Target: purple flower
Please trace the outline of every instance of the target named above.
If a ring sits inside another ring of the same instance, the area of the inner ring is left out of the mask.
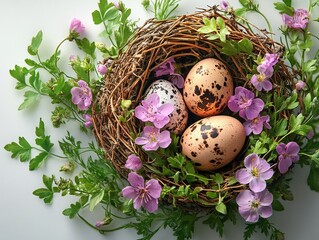
[[[307,139],[312,139],[314,136],[314,132],[315,131],[311,130],[307,133],[307,136],[306,134]]]
[[[125,198],[134,200],[133,201],[133,205],[135,209],[139,209],[143,206],[147,211],[151,212],[155,212],[158,208],[158,199],[160,196],[162,189],[162,188],[158,181],[154,179],[147,181],[144,185],[144,181],[143,177],[134,172],[130,172],[128,176],[128,180],[131,186],[128,186],[123,189],[122,188],[122,193]]]
[[[267,129],[271,129],[271,127],[269,124],[270,119],[268,115],[262,116],[259,115],[259,116],[251,120],[247,120],[247,121],[243,123],[244,129],[245,127],[246,136],[248,136],[252,133],[256,135],[260,134],[262,131],[264,125]]]
[[[175,61],[173,57],[171,57],[160,65],[154,70],[154,74],[156,78],[163,76],[169,76],[168,79],[170,81],[180,89],[182,89],[184,86],[184,79],[181,74],[175,73]]]
[[[278,160],[279,158],[278,168],[280,172],[282,174],[287,172],[292,163],[296,163],[299,159],[299,155],[298,154],[300,149],[299,145],[295,142],[290,142],[286,144],[282,143],[278,144],[276,148],[277,152],[279,155]]]
[[[93,120],[91,116],[92,115],[87,114],[83,114],[83,116],[82,116],[85,122],[84,123],[85,127],[88,128],[92,126],[93,124]]]
[[[156,77],[160,77],[162,76],[174,74],[175,70],[174,66],[175,62],[174,58],[172,57],[171,57],[160,65],[154,70],[155,76]]]
[[[263,218],[269,218],[272,214],[272,207],[271,205],[273,200],[273,196],[266,188],[263,192],[255,193],[249,190],[245,190],[239,193],[236,199],[236,201],[239,207],[239,212],[242,217],[248,222],[252,222],[253,223],[258,221],[260,215]]]
[[[309,13],[307,10],[303,9],[296,9],[293,16],[290,16],[286,14],[282,14],[282,17],[284,24],[291,28],[296,29],[305,29],[307,26],[309,18]]]
[[[260,158],[258,155],[253,153],[244,158],[244,164],[245,168],[239,169],[236,173],[236,178],[240,184],[249,184],[250,189],[255,192],[259,192],[263,191],[266,187],[266,180],[270,179],[273,176],[274,172],[271,168],[270,164],[264,159]]]
[[[135,143],[138,145],[143,145],[142,149],[143,148],[146,151],[156,151],[159,147],[163,148],[167,148],[170,145],[171,141],[170,132],[166,130],[162,132],[159,131],[161,130],[157,128],[152,126],[145,126],[142,133],[142,136],[135,139]]]
[[[255,97],[254,93],[247,89],[243,87],[236,87],[235,90],[235,95],[231,96],[228,102],[228,107],[231,111],[235,112],[239,112],[239,115],[243,118],[250,120],[256,118],[263,109],[264,105],[264,102],[259,98],[255,98]]]
[[[257,89],[255,90],[261,91],[263,88],[266,91],[270,91],[272,88],[272,84],[269,80],[266,75],[262,74],[257,75],[255,74],[254,74],[251,79],[250,81],[252,85]]]
[[[148,121],[153,123],[155,127],[160,128],[164,127],[168,122],[169,124],[170,118],[167,116],[170,114],[174,111],[174,105],[171,103],[161,104],[159,95],[157,93],[153,93],[150,95],[145,99],[141,101],[142,106],[141,104],[135,108],[135,116],[139,119],[144,122],[148,122]]]
[[[306,87],[306,83],[300,80],[299,79],[295,86],[297,90],[302,90]]]
[[[85,81],[79,79],[78,84],[79,87],[73,87],[71,90],[72,98],[72,102],[77,105],[80,110],[87,110],[90,106],[92,102],[92,94],[91,90]]]
[[[143,166],[141,161],[139,157],[134,154],[132,154],[128,156],[125,166],[126,168],[131,170],[133,171],[137,171]]]
[[[101,75],[105,75],[107,71],[107,67],[103,64],[98,64],[97,69],[97,70]]]
[[[176,88],[182,89],[184,86],[184,78],[182,77],[183,76],[177,73],[174,73],[170,75],[168,79],[170,81],[176,86],[178,87]]]
[[[274,54],[266,53],[264,59],[262,63],[262,65],[266,65],[268,67],[273,67],[278,61],[279,60],[279,56],[276,54]]]
[[[70,35],[74,38],[78,37],[79,36],[84,32],[85,28],[85,27],[82,22],[78,19],[77,18],[73,18],[73,20],[71,22],[69,29]]]
[[[229,3],[226,1],[222,0],[219,5],[220,9],[227,11],[229,7]]]

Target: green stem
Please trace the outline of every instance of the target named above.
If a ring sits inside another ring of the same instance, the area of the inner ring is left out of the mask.
[[[69,159],[66,157],[60,156],[56,154],[49,152],[45,151],[42,149],[36,147],[32,147],[32,149],[42,152],[48,153],[49,155],[62,159]]]

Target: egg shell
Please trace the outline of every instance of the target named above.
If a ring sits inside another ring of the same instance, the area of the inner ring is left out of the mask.
[[[202,60],[193,66],[186,78],[183,93],[184,100],[186,104],[190,111],[199,116],[204,117],[220,114],[225,108],[230,97],[233,93],[233,81],[231,76],[225,64],[218,60],[213,58],[208,58],[203,60]]]
[[[181,147],[181,151],[183,155],[190,159],[195,163],[195,167],[199,170],[206,171],[216,170],[230,163],[240,152],[244,145],[246,137],[244,127],[240,121],[232,117],[224,115],[218,115],[204,118],[192,124],[186,129],[181,137],[180,143]]]
[[[181,93],[175,85],[168,81],[164,80],[157,80],[151,84],[148,88],[145,93],[146,97],[153,93],[157,93],[159,96],[162,104],[167,103],[172,103],[174,106],[174,111],[169,115],[170,119],[170,122],[164,126],[164,129],[171,131],[178,135],[182,133],[185,129],[187,124],[188,118],[188,110],[184,101]]]

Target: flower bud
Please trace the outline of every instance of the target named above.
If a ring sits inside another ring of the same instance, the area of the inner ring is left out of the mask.
[[[131,105],[132,101],[131,100],[127,100],[123,99],[121,102],[121,108],[124,109],[129,109],[129,108]]]
[[[85,30],[85,26],[83,24],[79,19],[73,18],[70,24],[69,30],[70,36],[69,36],[71,41],[72,40],[75,38],[79,37],[84,31]]]
[[[96,222],[95,226],[98,228],[99,228],[106,225],[110,224],[112,222],[112,218],[110,217],[105,217],[104,219]]]
[[[75,166],[74,165],[72,162],[69,162],[67,163],[62,166],[61,165],[60,171],[67,172],[72,172],[73,171]]]
[[[100,42],[96,42],[95,45],[97,49],[104,53],[107,51],[106,45],[105,44]]]
[[[306,83],[300,80],[299,79],[295,86],[297,90],[302,90],[306,87]]]
[[[97,70],[101,75],[105,75],[107,72],[107,67],[103,64],[98,64],[97,69]]]

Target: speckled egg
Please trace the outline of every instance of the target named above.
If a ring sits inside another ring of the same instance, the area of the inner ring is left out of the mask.
[[[195,167],[199,170],[205,171],[216,170],[230,163],[240,152],[244,145],[246,137],[244,128],[241,122],[235,118],[223,115],[218,115],[204,118],[190,125],[184,132],[180,139],[181,151],[183,155],[190,159],[195,163]]]
[[[146,97],[153,93],[157,93],[159,96],[162,104],[167,103],[172,103],[174,106],[174,110],[169,116],[171,121],[163,127],[166,129],[173,132],[178,135],[182,133],[185,129],[187,124],[188,118],[188,110],[184,101],[181,93],[174,84],[168,81],[164,80],[157,80],[150,85],[146,91]]]
[[[202,60],[192,67],[185,80],[185,84],[183,92],[183,96],[186,104],[189,109],[195,114],[199,116],[204,117],[220,114],[225,108],[230,97],[233,93],[233,81],[231,76],[225,64],[218,60],[213,58],[208,58],[203,60]]]

